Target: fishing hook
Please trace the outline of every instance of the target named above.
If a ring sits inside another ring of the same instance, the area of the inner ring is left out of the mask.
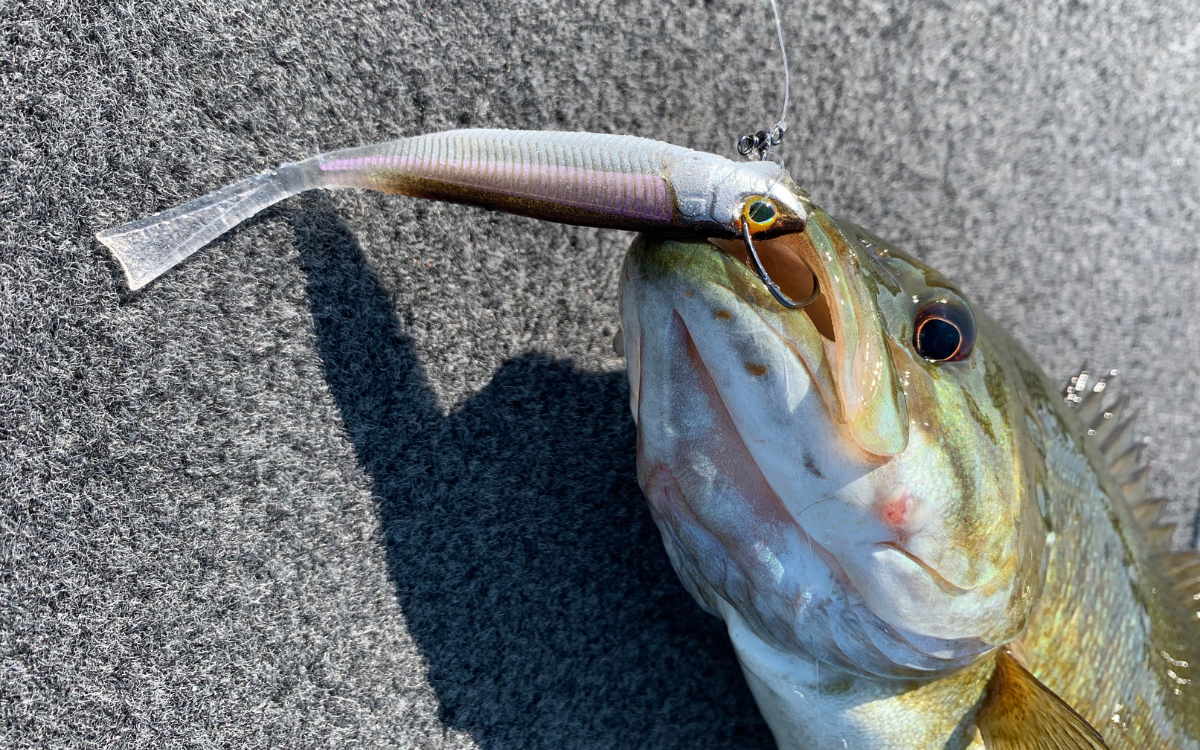
[[[742,237],[753,269],[764,285],[774,298],[784,307],[792,310],[805,308],[813,303],[820,295],[819,279],[807,262],[803,258],[799,258],[813,277],[813,289],[810,295],[799,301],[793,301],[783,293],[778,286],[770,277],[763,266],[753,243],[749,222],[742,220]]]

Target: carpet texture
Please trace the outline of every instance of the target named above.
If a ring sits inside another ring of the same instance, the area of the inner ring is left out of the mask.
[[[613,353],[618,265],[631,236],[352,191],[296,197],[248,222],[142,293],[130,296],[93,233],[187,200],[273,165],[334,148],[463,126],[625,132],[732,155],[736,136],[775,122],[781,69],[767,2],[420,2],[193,0],[178,3],[8,0],[0,12],[0,747],[766,748],[771,745],[718,621],[700,612],[674,577],[637,487],[623,363]],[[785,154],[791,171],[825,208],[871,228],[940,268],[1021,339],[1057,379],[1085,361],[1121,371],[1120,386],[1141,407],[1156,491],[1176,498],[1177,545],[1195,544],[1200,465],[1200,214],[1200,6],[1192,0],[928,3],[782,0],[794,88]]]

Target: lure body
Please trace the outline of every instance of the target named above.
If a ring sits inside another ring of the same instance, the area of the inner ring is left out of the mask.
[[[634,136],[576,133],[497,130],[457,130],[331,152],[254,176],[194,201],[97,235],[120,260],[131,289],[139,289],[232,227],[278,201],[307,190],[319,188],[360,188],[480,206],[546,220],[587,226],[649,231],[677,230],[730,238],[738,233],[743,206],[753,197],[769,196],[778,208],[778,216],[764,236],[802,230],[805,218],[794,185],[784,169],[772,162],[733,162],[723,157]]]

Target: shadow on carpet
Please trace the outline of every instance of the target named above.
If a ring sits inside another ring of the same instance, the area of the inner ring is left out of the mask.
[[[446,726],[468,732],[482,748],[537,747],[772,748],[773,744],[742,677],[720,621],[703,613],[684,591],[671,570],[635,479],[635,436],[623,374],[580,373],[570,363],[527,354],[504,363],[489,385],[448,417],[442,417],[393,304],[366,263],[355,237],[322,196],[306,198],[303,211],[282,210],[292,223],[305,272],[318,345],[328,383],[361,466],[370,477],[386,540],[389,571],[406,624],[424,659],[423,666],[440,704],[439,717]]]

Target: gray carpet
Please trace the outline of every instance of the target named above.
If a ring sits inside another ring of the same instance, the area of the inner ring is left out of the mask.
[[[11,1],[0,5],[0,608],[0,746],[255,747],[706,748],[770,746],[718,622],[698,611],[673,576],[636,486],[622,362],[612,354],[618,265],[630,235],[557,226],[453,206],[351,192],[306,195],[261,214],[140,295],[129,296],[93,233],[314,152],[464,125],[640,134],[730,155],[734,138],[777,117],[779,70],[766,1],[704,2],[185,2],[163,10],[152,2]],[[1200,480],[1200,258],[1200,7],[1193,0],[927,3],[783,2],[795,86],[786,155],[794,176],[826,207],[895,240],[938,266],[1017,333],[1056,378],[1084,361],[1120,369],[1150,438],[1154,489],[1177,498],[1178,544],[1195,543],[1194,512]]]

